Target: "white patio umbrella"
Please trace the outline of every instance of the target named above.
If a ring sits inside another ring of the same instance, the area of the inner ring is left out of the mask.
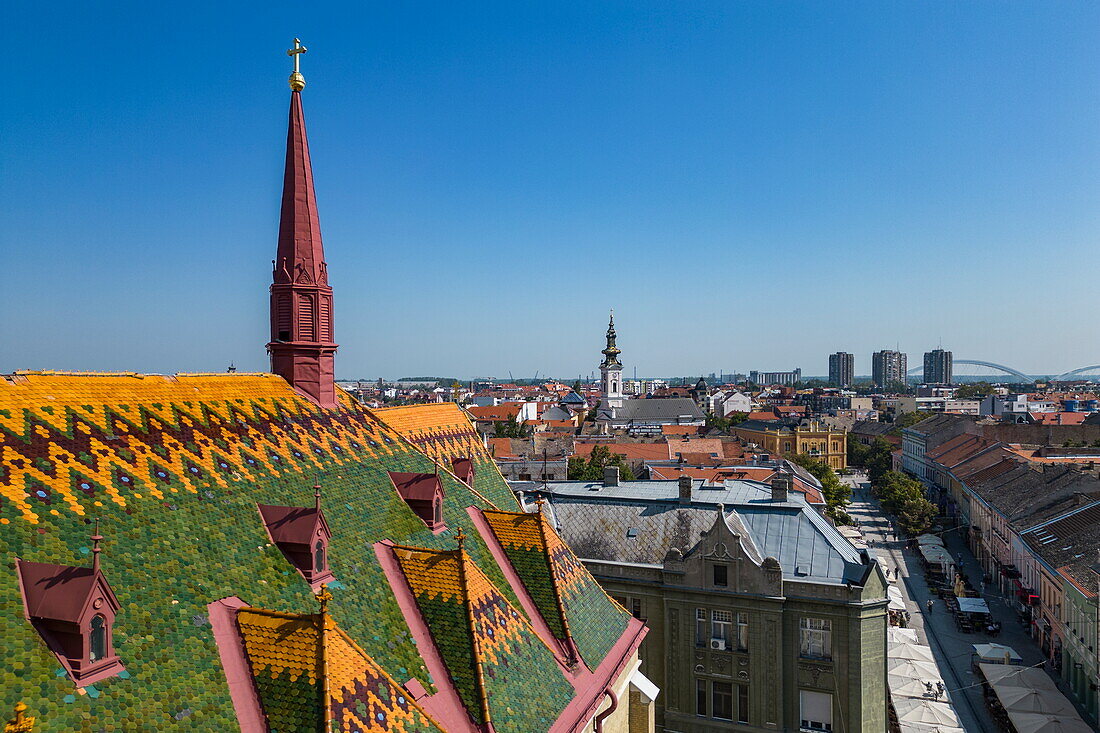
[[[911,698],[902,698],[893,701],[899,723],[908,722],[962,727],[950,703],[928,699]]]
[[[1010,712],[1030,712],[1057,715],[1077,716],[1076,711],[1072,704],[1059,692],[1044,691],[1014,687],[998,691],[998,696],[1004,708]]]
[[[904,733],[966,733],[965,729],[949,725],[944,725],[920,723],[899,723],[900,730]]]
[[[1022,662],[1022,657],[1011,647],[1003,644],[995,643],[980,643],[972,645],[975,654],[979,657],[981,662],[1004,664],[1018,664]]]
[[[921,698],[936,699],[929,695],[927,687],[924,680],[895,675],[888,675],[887,681],[890,695],[893,699],[910,697],[915,698]],[[941,700],[946,699],[941,696]]]
[[[888,656],[892,659],[900,659],[935,663],[934,657],[929,647],[911,642],[891,642],[888,646]]]
[[[888,630],[888,639],[893,642],[905,640],[915,642],[919,639],[918,638],[916,630],[912,628],[890,627]]]
[[[1009,712],[1009,718],[1018,733],[1094,733],[1092,728],[1083,721],[1075,713],[1073,717],[1034,713],[1018,712]]]
[[[887,659],[887,674],[932,682],[930,683],[942,682],[942,677],[936,664],[931,662],[901,659]]]

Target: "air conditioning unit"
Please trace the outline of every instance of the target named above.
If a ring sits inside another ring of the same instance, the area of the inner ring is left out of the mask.
[[[712,638],[710,641],[710,648],[713,650],[726,651],[726,640],[723,638]]]

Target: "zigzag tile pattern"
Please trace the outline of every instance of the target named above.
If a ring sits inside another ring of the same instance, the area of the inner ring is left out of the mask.
[[[288,469],[307,474],[333,462],[342,463],[390,452],[396,436],[360,411],[321,412],[286,388],[279,378],[269,375],[198,376],[103,376],[83,378],[33,374],[21,376],[17,385],[0,384],[0,496],[18,506],[23,519],[37,524],[43,512],[72,511],[82,516],[109,501],[125,509],[129,500],[151,498],[162,501],[178,492],[196,493],[212,484],[222,490],[242,481],[255,482],[267,475]]]
[[[24,700],[45,730],[230,731],[237,723],[206,611],[208,602],[237,595],[253,606],[307,613],[316,608],[309,587],[268,539],[255,504],[297,505],[311,500],[313,483],[323,485],[323,507],[333,535],[328,558],[335,577],[330,613],[351,638],[397,679],[416,678],[431,691],[433,686],[372,546],[381,539],[438,549],[454,546],[453,529],[435,536],[395,492],[386,471],[433,472],[436,464],[367,412],[352,405],[320,412],[277,377],[242,374],[205,376],[72,375],[27,373],[0,379],[0,554],[6,563],[18,556],[31,561],[89,565],[91,519],[101,518],[103,570],[122,604],[114,629],[115,646],[126,667],[126,676],[107,679],[84,691],[76,690],[25,617],[14,572],[0,575],[0,710]],[[490,509],[489,503],[447,473],[441,473],[446,495],[442,513],[448,528],[462,525],[469,505]],[[466,543],[468,554],[510,602],[514,597],[480,538],[473,536]],[[282,673],[283,690],[307,696],[308,678]],[[508,493],[502,479],[496,490]]]
[[[500,480],[499,470],[486,450],[481,437],[464,412],[453,402],[415,405],[374,410],[374,414],[387,425],[434,460],[449,467],[454,459],[464,457],[472,459],[475,465],[475,488],[500,509],[515,509],[517,505],[514,495]]]
[[[492,723],[496,731],[521,733],[548,728],[572,695],[572,688],[560,672],[552,652],[537,636],[526,620],[463,551],[438,552],[406,547],[394,548],[399,563],[457,690],[472,718],[479,724]]]
[[[630,614],[611,598],[595,580],[568,546],[564,543],[553,529],[546,525],[546,552],[572,637],[582,658],[591,669],[595,669],[626,629]]]
[[[319,618],[314,614],[293,615],[254,609],[241,609],[236,616],[263,709],[272,730],[314,733],[324,724],[324,691],[320,681],[322,656],[328,668],[330,713],[340,733],[359,733],[371,731],[389,731],[393,733],[424,732],[439,733],[440,729],[422,708],[406,696],[405,691],[337,626],[329,621],[322,652]]]
[[[554,636],[560,640],[565,640],[568,636],[562,611],[559,605],[555,583],[540,526],[541,518],[539,514],[494,511],[488,510],[483,513],[486,520],[509,560]]]
[[[611,599],[545,519],[542,513],[522,513],[485,510],[483,514],[513,567],[553,633],[559,639],[572,638],[582,658],[591,670],[597,667],[625,629],[630,615],[617,603]]]

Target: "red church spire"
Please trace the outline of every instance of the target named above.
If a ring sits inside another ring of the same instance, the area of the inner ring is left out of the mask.
[[[334,356],[337,346],[333,340],[332,290],[329,286],[317,211],[301,96],[305,81],[299,70],[299,56],[307,50],[295,38],[295,48],[287,52],[294,57],[295,69],[289,80],[292,89],[277,257],[274,263],[271,291],[271,341],[267,344],[273,372],[283,377],[299,392],[324,408],[335,407]]]

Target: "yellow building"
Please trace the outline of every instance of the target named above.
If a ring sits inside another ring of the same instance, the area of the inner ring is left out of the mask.
[[[747,441],[758,445],[765,451],[776,454],[804,454],[823,460],[834,470],[846,467],[846,431],[831,430],[820,422],[813,420],[803,420],[797,424],[786,421],[749,420],[732,427],[732,434]]]

